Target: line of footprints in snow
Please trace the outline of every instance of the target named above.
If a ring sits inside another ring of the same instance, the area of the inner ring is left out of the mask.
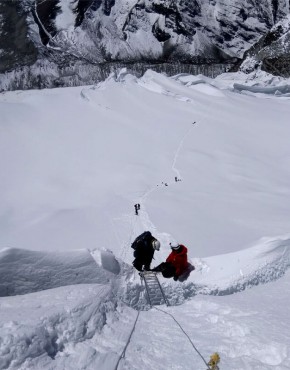
[[[134,203],[135,214],[138,215],[138,211],[139,211],[141,207],[139,203],[135,204]],[[182,180],[175,176],[175,182],[177,182],[182,181]],[[168,186],[168,183],[161,182],[163,183],[160,183],[164,186]]]
[[[134,205],[135,213],[135,215],[138,215],[138,211],[139,211],[141,206],[140,205],[139,203],[138,203]],[[174,181],[176,182],[178,182],[183,181],[181,179],[176,176],[175,175]],[[168,184],[167,182],[161,182],[162,187],[163,186],[166,186],[167,188]],[[195,125],[196,123],[196,121],[192,122],[192,125]],[[159,186],[157,183],[157,187]]]

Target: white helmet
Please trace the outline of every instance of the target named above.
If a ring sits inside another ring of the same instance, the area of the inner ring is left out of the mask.
[[[170,242],[169,244],[171,248],[171,249],[175,250],[179,249],[180,245],[175,241]]]
[[[158,251],[160,250],[160,242],[157,240],[153,240],[152,243],[153,248]]]

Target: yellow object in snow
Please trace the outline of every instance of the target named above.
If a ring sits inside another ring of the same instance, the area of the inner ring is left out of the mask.
[[[212,355],[211,354],[210,361],[209,360],[208,364],[211,370],[218,370],[218,366],[217,366],[220,361],[220,357],[218,353],[217,352]]]

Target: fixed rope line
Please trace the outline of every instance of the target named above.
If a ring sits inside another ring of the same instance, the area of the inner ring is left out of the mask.
[[[138,310],[138,314],[137,315],[132,329],[126,344],[118,360],[114,370],[117,370],[119,365],[121,361],[121,360],[125,358],[125,354],[128,346],[131,340],[131,338],[135,329],[139,316],[140,312],[140,310]]]
[[[175,318],[173,315],[156,307],[154,307],[155,309],[164,313],[168,315],[174,320],[181,330],[185,335],[188,339],[194,349],[198,354],[201,358],[209,370],[211,369],[206,361],[202,355],[198,350],[187,333],[185,331],[180,324]]]

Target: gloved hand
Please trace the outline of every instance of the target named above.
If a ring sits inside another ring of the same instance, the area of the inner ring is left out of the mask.
[[[175,276],[173,277],[174,281],[177,281],[179,279],[177,278],[179,277]]]

